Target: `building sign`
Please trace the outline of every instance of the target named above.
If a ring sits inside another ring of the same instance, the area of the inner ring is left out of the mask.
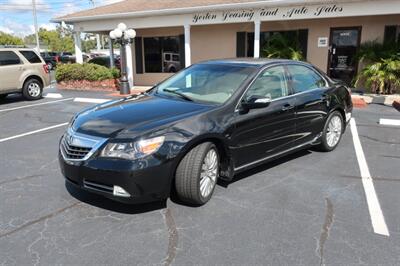
[[[327,47],[328,45],[328,37],[319,37],[318,40],[318,47]]]
[[[258,20],[264,21],[273,20],[305,19],[308,18],[333,17],[346,12],[345,7],[341,5],[332,4],[332,5],[305,6],[293,7],[264,8],[260,9],[238,10],[233,11],[211,12],[201,13],[193,15],[192,22],[194,24],[213,23],[236,22],[248,22]]]

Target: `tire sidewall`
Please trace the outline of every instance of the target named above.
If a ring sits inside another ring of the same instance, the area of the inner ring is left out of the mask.
[[[30,79],[26,81],[23,88],[23,95],[26,99],[31,100],[36,100],[42,98],[43,88],[43,84],[42,86],[41,82],[36,79]],[[29,84],[36,83],[40,88],[40,94],[36,97],[31,96],[28,91]]]
[[[322,136],[322,143],[323,149],[327,151],[334,151],[341,141],[343,135],[344,127],[344,123],[343,118],[340,112],[339,111],[335,111],[331,113],[327,119],[325,124]],[[341,134],[339,139],[335,146],[332,147],[328,145],[327,140],[327,132],[329,125],[329,124],[333,117],[335,117],[335,116],[339,117],[341,122],[342,126]]]
[[[214,144],[213,143],[209,143],[202,157],[200,168],[198,172],[197,181],[197,188],[198,197],[203,204],[204,204],[210,200],[213,194],[219,177],[220,165],[220,160],[218,150]],[[207,197],[203,197],[201,194],[200,187],[201,173],[201,169],[204,162],[204,160],[206,156],[210,150],[214,150],[216,152],[217,156],[218,167],[217,168],[217,175],[216,182],[210,193]]]

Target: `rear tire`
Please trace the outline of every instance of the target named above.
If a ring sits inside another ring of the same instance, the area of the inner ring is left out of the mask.
[[[24,97],[28,100],[36,100],[42,98],[43,87],[42,83],[38,80],[34,78],[33,78],[26,81],[23,87],[23,91],[22,92]]]
[[[339,111],[335,111],[331,113],[326,121],[323,132],[322,133],[321,139],[321,143],[318,147],[319,150],[325,152],[329,152],[335,150],[338,145],[339,144],[342,137],[344,126],[343,118],[340,112]]]
[[[185,203],[200,206],[208,202],[211,198],[215,188],[219,174],[219,157],[217,148],[213,143],[207,142],[194,147],[188,154],[187,153],[180,163],[176,171],[175,178],[175,186],[178,197]]]

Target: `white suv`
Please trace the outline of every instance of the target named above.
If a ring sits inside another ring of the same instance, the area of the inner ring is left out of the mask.
[[[49,71],[45,62],[34,50],[22,48],[0,48],[0,98],[3,98],[11,93],[22,93],[25,98],[29,100],[35,100],[42,97],[43,88],[48,86],[50,83],[50,78]]]

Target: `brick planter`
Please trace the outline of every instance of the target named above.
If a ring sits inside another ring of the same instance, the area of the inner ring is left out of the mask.
[[[63,81],[59,83],[58,83],[57,87],[60,89],[81,90],[105,91],[117,91],[118,89],[118,80],[116,79],[107,79],[109,80],[95,81],[80,80],[74,81]]]

